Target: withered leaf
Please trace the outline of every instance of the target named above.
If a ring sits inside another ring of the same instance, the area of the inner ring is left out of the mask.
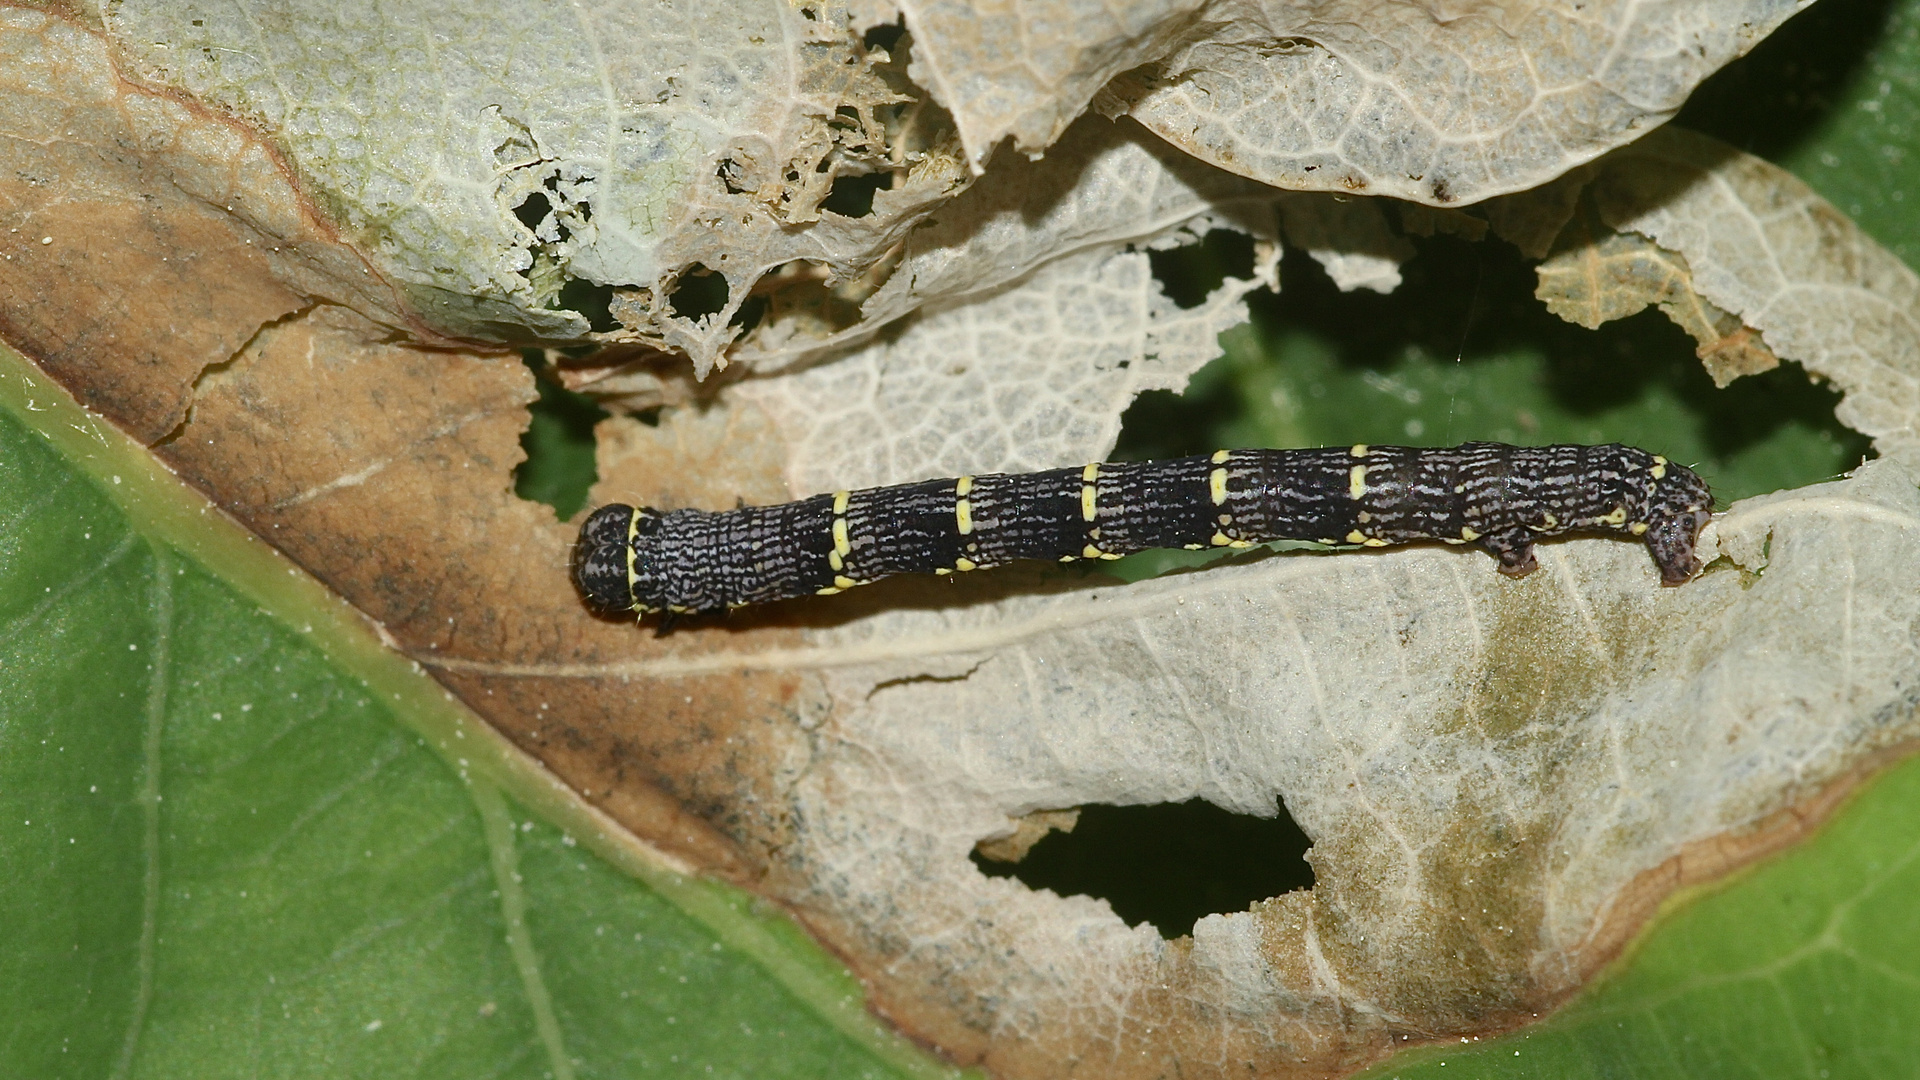
[[[0,333],[66,383],[88,385],[91,400],[149,443],[176,429],[191,402],[192,385],[204,369],[228,359],[260,326],[299,310],[315,296],[331,296],[377,319],[403,325],[400,305],[354,251],[335,242],[331,229],[297,198],[283,176],[275,148],[178,100],[134,90],[116,77],[103,41],[68,22],[35,12],[14,10],[0,33],[0,135],[34,151],[10,156],[15,165],[0,176],[0,218],[8,221],[7,258],[0,262]]]
[[[1129,114],[1183,152],[1232,173],[1287,188],[1394,195],[1445,206],[1538,185],[1666,120],[1701,79],[1748,48],[1801,5],[1797,0],[1718,0],[1706,5],[1372,3],[1024,0],[1002,5],[861,2],[602,5],[567,16],[508,2],[445,8],[348,1],[287,7],[246,3],[203,12],[158,0],[132,0],[103,8],[100,28],[139,79],[253,120],[268,131],[313,196],[419,317],[445,335],[484,341],[624,341],[686,354],[700,378],[727,363],[758,283],[804,262],[833,283],[858,283],[892,258],[913,229],[966,187],[1004,138],[1029,156],[1048,152],[1100,93],[1108,115]],[[763,345],[838,334],[847,327],[776,324]],[[835,203],[835,189],[873,179],[870,208]],[[687,285],[720,275],[717,304],[692,304]],[[901,313],[884,304],[858,322],[868,331]]]
[[[1737,378],[1773,369],[1780,362],[1755,333],[1734,316],[1711,303],[1689,286],[1690,272],[1685,259],[1636,234],[1615,234],[1603,228],[1568,228],[1565,250],[1540,263],[1538,296],[1552,312],[1589,329],[1636,313],[1651,302],[1698,342],[1697,354],[1717,386],[1724,387]]]
[[[1920,437],[1920,285],[1913,271],[1790,173],[1708,138],[1676,129],[1665,129],[1609,157],[1593,191],[1602,215],[1612,229],[1643,235],[1687,259],[1691,289],[1763,336],[1767,347],[1781,358],[1794,360],[1846,391],[1835,416],[1850,427],[1872,436],[1879,453],[1913,463]]]

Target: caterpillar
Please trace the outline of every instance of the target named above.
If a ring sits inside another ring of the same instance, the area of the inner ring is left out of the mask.
[[[1529,447],[1474,441],[1448,449],[1358,445],[1315,449],[1237,450],[1153,462],[1112,462],[1024,474],[985,474],[826,494],[777,505],[714,512],[611,504],[595,509],[582,526],[573,556],[573,581],[590,606],[607,613],[706,613],[807,595],[828,595],[898,573],[966,573],[1019,559],[1106,560],[1153,548],[1241,548],[1282,538],[1378,548],[1422,540],[1477,545],[1497,559],[1499,571],[1518,578],[1535,569],[1534,541],[1567,534],[1611,534],[1644,541],[1666,585],[1681,585],[1697,573],[1696,538],[1711,515],[1712,493],[1694,471],[1646,451],[1618,444]]]

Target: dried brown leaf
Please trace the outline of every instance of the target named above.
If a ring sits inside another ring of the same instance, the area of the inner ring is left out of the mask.
[[[1037,810],[1027,814],[1013,822],[1012,829],[1007,835],[985,839],[976,844],[975,851],[982,857],[993,861],[1013,863],[1023,860],[1035,844],[1053,832],[1071,833],[1078,824],[1080,810]]]
[[[0,176],[0,220],[7,221],[6,258],[0,261],[0,332],[62,381],[89,386],[89,397],[146,442],[155,441],[180,425],[201,371],[227,361],[259,327],[327,296],[352,304],[376,318],[402,324],[398,306],[356,253],[340,244],[286,183],[275,150],[243,130],[169,97],[140,91],[116,78],[99,38],[65,21],[32,10],[0,9],[0,138],[15,165]]]
[[[1691,287],[1691,273],[1683,256],[1663,249],[1641,235],[1612,233],[1595,221],[1584,221],[1564,234],[1567,247],[1540,264],[1537,296],[1554,314],[1590,329],[1612,320],[1628,317],[1652,303],[1698,342],[1697,354],[1717,386],[1724,387],[1737,378],[1777,368],[1779,360],[1738,317],[1715,306]]]

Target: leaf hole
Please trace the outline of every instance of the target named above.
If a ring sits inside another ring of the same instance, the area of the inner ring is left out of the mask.
[[[669,298],[669,303],[676,317],[696,321],[725,309],[729,295],[729,283],[724,275],[713,271],[698,262],[684,269]]]
[[[528,350],[522,355],[529,368],[535,372],[539,399],[529,406],[530,422],[520,441],[528,457],[515,470],[515,492],[520,498],[549,505],[561,520],[568,520],[584,508],[590,488],[597,480],[594,426],[609,415],[587,396],[566,390],[556,382],[541,350]]]
[[[1857,465],[1871,444],[1833,417],[1840,396],[1792,362],[1717,389],[1697,358],[1695,341],[1654,308],[1589,331],[1552,315],[1536,298],[1537,266],[1508,244],[1439,236],[1415,239],[1416,256],[1401,267],[1404,284],[1390,296],[1362,289],[1343,293],[1308,253],[1291,247],[1280,264],[1281,291],[1256,290],[1248,296],[1251,323],[1221,335],[1224,355],[1195,372],[1183,393],[1156,390],[1140,393],[1124,415],[1114,458],[1142,460],[1207,453],[1217,448],[1322,446],[1360,443],[1447,446],[1474,439],[1523,444],[1624,442],[1663,453],[1701,472],[1721,500],[1733,500],[1830,478]]]
[[[611,304],[615,294],[614,287],[572,277],[562,286],[554,299],[557,308],[574,311],[587,319],[592,330],[603,333],[618,330],[621,326],[611,312]]]
[[[535,191],[529,194],[523,201],[513,208],[513,214],[523,225],[531,231],[538,233],[541,224],[552,212],[552,204],[544,192]]]
[[[1080,809],[1070,831],[1052,830],[1032,845],[1018,862],[995,861],[975,849],[971,861],[990,877],[1014,877],[1031,888],[1105,899],[1129,926],[1149,922],[1167,940],[1190,933],[1194,923],[1205,915],[1243,912],[1255,903],[1314,885],[1313,869],[1304,857],[1312,843],[1281,805],[1273,819],[1232,813],[1198,798],[1184,802],[1139,806],[1088,805]]]
[[[1213,229],[1195,243],[1147,253],[1151,270],[1163,291],[1178,307],[1185,309],[1196,307],[1229,276],[1243,279],[1250,278],[1254,271],[1254,239],[1249,234],[1235,230]]]
[[[763,292],[754,292],[743,302],[729,321],[730,325],[740,327],[743,335],[753,330],[765,319],[771,308],[771,298]]]
[[[859,175],[840,175],[835,178],[827,195],[820,204],[822,210],[850,218],[866,217],[872,213],[875,193],[892,187],[892,173],[884,171]]]
[[[870,50],[878,49],[891,52],[906,33],[904,17],[893,22],[878,25],[868,28],[863,35],[863,45]]]

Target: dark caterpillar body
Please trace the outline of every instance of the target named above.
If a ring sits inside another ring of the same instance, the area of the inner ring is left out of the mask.
[[[1536,567],[1532,546],[1537,539],[1573,533],[1616,534],[1645,541],[1666,585],[1684,584],[1698,569],[1694,544],[1711,511],[1711,493],[1695,472],[1657,455],[1624,445],[1519,447],[1491,442],[1440,449],[1364,445],[1306,450],[1239,450],[1157,462],[1107,463],[1027,474],[987,474],[816,496],[791,503],[718,512],[603,505],[583,525],[574,555],[573,580],[592,606],[608,612],[708,612],[800,596],[831,593],[895,574],[966,572],[1020,559],[1110,559],[1153,548],[1236,548],[1283,538],[1377,547],[1423,540],[1479,545],[1497,558],[1501,572],[1520,577]]]

